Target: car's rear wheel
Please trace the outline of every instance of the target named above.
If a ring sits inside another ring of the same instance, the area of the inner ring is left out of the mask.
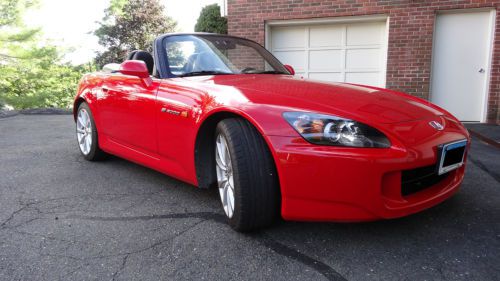
[[[264,140],[257,130],[245,120],[236,118],[223,119],[217,126],[215,137],[215,151],[217,180],[221,202],[225,213],[231,227],[238,231],[248,231],[268,226],[273,223],[279,214],[280,198],[278,179],[272,156]]]
[[[76,132],[78,144],[80,151],[86,160],[93,161],[100,160],[106,157],[106,153],[102,151],[99,147],[98,142],[98,136],[94,120],[91,112],[89,107],[87,103],[83,102],[79,106],[77,113],[76,124]]]

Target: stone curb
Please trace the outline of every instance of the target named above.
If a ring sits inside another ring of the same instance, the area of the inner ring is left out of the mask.
[[[15,116],[20,114],[25,115],[68,115],[72,114],[72,110],[68,109],[52,108],[41,108],[39,109],[35,109],[13,110],[0,110],[0,119],[2,118],[6,118]]]

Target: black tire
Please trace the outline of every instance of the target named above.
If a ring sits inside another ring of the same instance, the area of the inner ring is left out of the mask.
[[[82,102],[78,107],[77,116],[81,110],[86,110],[89,116],[90,121],[91,125],[92,135],[92,140],[90,150],[86,155],[82,150],[78,142],[78,137],[77,140],[78,147],[82,155],[86,160],[91,161],[99,161],[107,158],[108,154],[101,150],[98,143],[98,134],[93,116],[91,110],[86,102]]]
[[[229,225],[237,231],[244,232],[259,229],[270,225],[279,217],[280,211],[280,194],[278,177],[272,156],[266,143],[260,134],[248,121],[237,118],[225,119],[218,123],[216,130],[215,139],[220,134],[226,138],[228,148],[232,164],[234,183],[234,212],[231,218],[227,217]]]

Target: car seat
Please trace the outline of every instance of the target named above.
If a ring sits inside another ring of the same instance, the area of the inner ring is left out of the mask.
[[[151,75],[153,74],[154,64],[154,60],[151,54],[148,52],[140,50],[136,50],[138,51],[134,51],[128,56],[133,55],[131,60],[140,60],[145,62],[149,73]]]

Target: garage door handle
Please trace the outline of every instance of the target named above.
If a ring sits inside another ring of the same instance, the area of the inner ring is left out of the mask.
[[[485,72],[484,68],[480,68],[478,72],[481,73],[485,73]]]

